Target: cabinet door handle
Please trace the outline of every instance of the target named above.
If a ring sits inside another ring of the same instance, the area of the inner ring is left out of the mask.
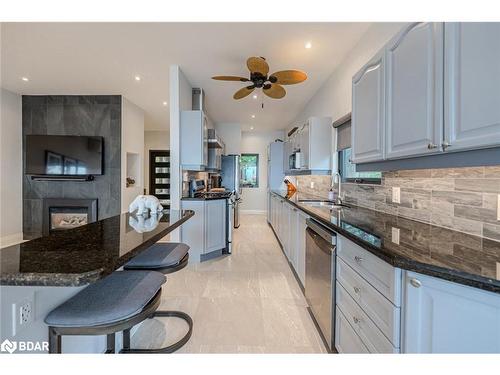
[[[438,147],[438,145],[433,143],[429,143],[427,146],[428,149],[434,149]]]
[[[359,294],[361,290],[360,289],[359,287],[355,287],[353,288],[355,293],[358,294]]]
[[[421,286],[422,284],[421,283],[418,279],[412,278],[410,280],[410,284],[416,288],[422,287]]]
[[[363,258],[359,256],[355,256],[354,259],[356,262],[360,263],[363,259]]]
[[[441,143],[443,151],[446,151],[447,148],[451,146],[452,146],[449,142],[446,141],[442,142],[442,145]]]
[[[359,324],[360,323],[360,319],[354,316],[353,315],[353,319],[354,323]]]

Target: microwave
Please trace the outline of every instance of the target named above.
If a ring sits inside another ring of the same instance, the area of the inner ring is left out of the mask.
[[[300,169],[301,167],[301,153],[299,152],[293,152],[289,157],[289,168],[290,170],[295,169]]]

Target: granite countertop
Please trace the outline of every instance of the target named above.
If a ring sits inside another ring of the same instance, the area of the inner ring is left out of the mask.
[[[364,208],[351,206],[332,209],[321,207],[312,207],[299,201],[306,199],[323,199],[298,192],[290,196],[284,191],[271,191],[276,195],[286,199],[292,204],[323,224],[359,245],[393,266],[493,292],[500,293],[500,242],[495,241],[468,234]],[[399,243],[395,243],[392,238],[393,228],[399,229]]]
[[[0,249],[0,285],[59,286],[81,286],[95,281],[115,271],[135,256],[152,245],[193,216],[195,212],[188,210],[170,210],[158,215],[157,221],[150,218],[142,218],[127,213],[115,216],[76,228],[58,232],[19,244]]]

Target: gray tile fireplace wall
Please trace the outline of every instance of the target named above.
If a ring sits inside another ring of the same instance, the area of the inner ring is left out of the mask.
[[[104,175],[96,176],[94,181],[85,182],[63,181],[34,181],[28,176],[24,175],[23,184],[23,230],[25,240],[42,235],[43,217],[43,200],[47,198],[97,199],[98,219],[120,214],[121,198],[120,179],[121,167],[121,96],[117,95],[109,96],[23,96],[22,103],[23,149],[23,159],[25,155],[25,145],[26,135],[36,134],[43,135],[69,135],[100,136],[104,137]]]
[[[416,220],[500,241],[500,221],[497,215],[500,190],[500,166],[489,166],[485,167],[474,167],[439,169],[405,170],[399,171],[383,172],[382,185],[366,185],[350,183],[342,184],[344,199],[346,203]],[[322,197],[328,197],[328,191],[330,187],[331,177],[327,176],[298,176],[296,180],[298,190]],[[400,204],[392,203],[392,187],[400,187]],[[310,183],[314,182],[312,189]]]

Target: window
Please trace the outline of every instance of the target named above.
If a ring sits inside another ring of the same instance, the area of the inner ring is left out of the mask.
[[[259,154],[242,154],[240,160],[240,186],[247,188],[258,188],[259,162]]]
[[[355,165],[350,162],[351,156],[351,148],[346,148],[338,152],[339,167],[339,171],[343,182],[350,182],[372,184],[381,184],[381,172],[356,172]]]

